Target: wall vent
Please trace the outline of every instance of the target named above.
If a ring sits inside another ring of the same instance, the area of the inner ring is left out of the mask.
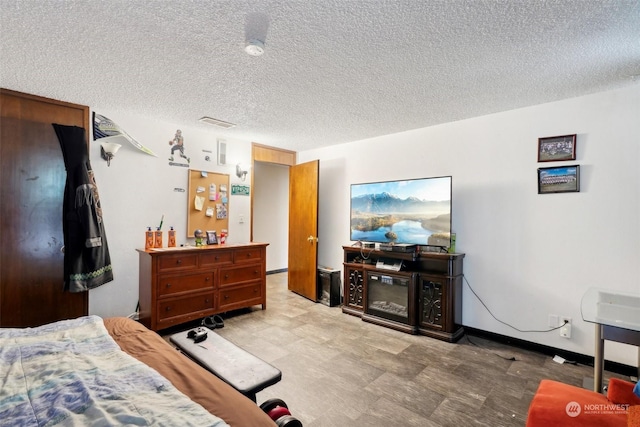
[[[218,165],[226,165],[226,141],[224,140],[219,140],[217,141],[218,147],[218,153],[217,151],[218,156],[217,157]]]
[[[217,119],[205,116],[205,117],[200,118],[199,121],[205,123],[220,127],[221,127],[226,129],[237,126],[235,124],[227,122]]]

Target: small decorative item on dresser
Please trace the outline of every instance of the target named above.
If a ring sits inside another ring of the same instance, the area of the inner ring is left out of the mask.
[[[148,227],[146,232],[145,233],[145,249],[149,249],[154,247],[154,233],[151,228],[152,227]]]
[[[198,229],[194,230],[195,244],[198,247],[203,246],[203,240],[204,234],[202,230]]]
[[[176,233],[173,227],[170,227],[170,229],[168,232],[168,247],[176,247]]]
[[[154,247],[157,248],[162,248],[163,246],[163,233],[160,228],[159,226],[158,228],[155,232]]]

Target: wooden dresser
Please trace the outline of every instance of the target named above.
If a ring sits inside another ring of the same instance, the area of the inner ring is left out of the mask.
[[[262,305],[262,310],[266,308],[266,243],[251,243],[239,245],[215,245],[199,247],[187,247],[154,249],[144,250],[139,248],[139,320],[146,326],[155,331],[215,314],[256,305]]]

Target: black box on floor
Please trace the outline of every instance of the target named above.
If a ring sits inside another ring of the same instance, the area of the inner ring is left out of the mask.
[[[317,301],[331,307],[341,305],[341,291],[340,270],[334,270],[321,267],[318,268],[317,287]]]

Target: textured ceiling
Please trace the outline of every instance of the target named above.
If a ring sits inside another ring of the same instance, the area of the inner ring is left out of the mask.
[[[218,136],[262,143],[298,151],[377,136],[622,87],[640,79],[640,1],[622,0],[447,0],[293,0],[164,1],[116,0],[102,1],[0,0],[0,86],[11,89],[91,106],[94,111],[121,110],[183,125],[207,126],[196,121],[204,115],[238,124],[229,130],[212,128]],[[243,52],[246,38],[263,38],[266,46],[264,56],[252,57]]]

